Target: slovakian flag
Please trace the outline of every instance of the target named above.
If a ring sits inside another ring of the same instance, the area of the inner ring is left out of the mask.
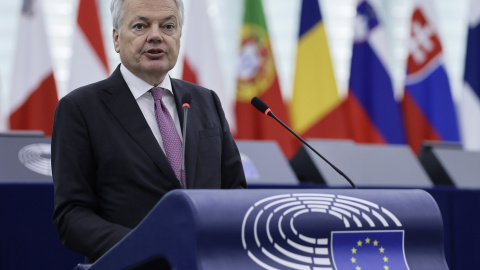
[[[348,134],[345,115],[342,104],[342,100],[338,95],[336,82],[332,65],[325,28],[323,22],[318,0],[303,0],[301,8],[300,24],[293,92],[290,108],[291,119],[293,129],[303,137],[340,138],[348,138]]]
[[[23,3],[18,30],[16,52],[13,71],[12,88],[9,94],[10,103],[9,120],[9,125],[11,130],[42,130],[48,137],[52,133],[54,111],[58,100],[57,92],[47,39],[40,0],[24,0]]]
[[[404,231],[346,231],[332,232],[332,257],[336,270],[384,269],[409,270],[408,264],[405,259],[404,244]]]
[[[260,114],[250,103],[251,99],[256,96],[269,105],[273,113],[286,124],[289,125],[289,117],[281,93],[272,50],[266,24],[261,0],[245,0],[245,6],[244,21],[242,29],[239,63],[237,77],[237,91],[235,109],[237,128],[236,139],[246,139],[273,140],[277,141],[287,158],[293,157],[293,143],[294,137],[272,118]]]
[[[385,143],[402,144],[406,143],[399,103],[395,100],[388,62],[388,55],[385,31],[377,15],[375,2],[362,0],[357,7],[357,14],[355,20],[354,39],[349,86],[349,90],[346,109],[352,138],[357,142],[370,143]]]
[[[402,103],[403,115],[406,129],[407,141],[413,150],[418,153],[424,140],[459,142],[458,123],[447,74],[444,65],[441,43],[438,34],[435,20],[434,3],[427,0],[420,0],[415,3],[411,21],[411,35],[408,48],[409,52],[407,64],[407,71],[404,96]]]
[[[472,0],[470,10],[468,35],[465,62],[464,85],[460,107],[460,118],[462,139],[463,145],[466,150],[480,150],[480,0]]]
[[[73,33],[73,52],[70,65],[70,77],[67,92],[71,91],[79,87],[107,78],[109,75],[109,71],[102,35],[96,0],[79,0],[76,28]]]
[[[183,45],[185,49],[185,53],[183,63],[183,70],[182,79],[202,86],[215,91],[219,97],[227,120],[231,131],[235,134],[235,119],[233,111],[233,101],[231,97],[227,96],[224,83],[218,55],[212,26],[207,11],[207,7],[204,0],[189,1],[189,9],[185,28],[186,32],[185,41]]]

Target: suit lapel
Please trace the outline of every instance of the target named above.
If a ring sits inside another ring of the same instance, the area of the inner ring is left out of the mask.
[[[196,106],[194,98],[192,99],[191,104],[187,117],[187,129],[186,140],[184,137],[185,151],[185,163],[187,183],[187,188],[194,188],[195,175],[196,171],[196,164],[198,152],[198,129],[195,124],[195,120],[194,107]],[[192,91],[191,87],[179,80],[171,79],[175,100],[176,106],[178,113],[181,125],[182,133],[183,135],[183,130],[184,116],[182,106],[182,98],[185,93],[189,91]]]
[[[122,76],[119,67],[117,67],[113,74],[107,79],[108,85],[104,91],[102,96],[105,104],[127,132],[134,140],[147,154],[154,161],[157,166],[165,175],[169,179],[177,183],[179,189],[180,185],[169,162],[154,136],[143,115],[137,103]]]

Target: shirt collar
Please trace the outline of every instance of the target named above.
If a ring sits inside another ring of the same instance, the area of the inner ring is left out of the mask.
[[[123,77],[134,97],[136,99],[143,95],[150,90],[153,86],[143,80],[135,75],[123,65],[121,65],[120,70]],[[168,73],[162,82],[157,87],[163,88],[168,91],[173,95],[170,77]]]

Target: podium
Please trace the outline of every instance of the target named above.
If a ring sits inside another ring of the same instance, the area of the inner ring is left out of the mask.
[[[76,269],[145,269],[155,261],[168,261],[171,267],[178,270],[211,269],[328,269],[334,270],[375,268],[380,269],[448,269],[444,256],[442,219],[436,203],[429,194],[421,190],[397,190],[307,189],[285,190],[266,189],[262,190],[175,190],[168,193],[136,228],[92,265],[78,265]]]

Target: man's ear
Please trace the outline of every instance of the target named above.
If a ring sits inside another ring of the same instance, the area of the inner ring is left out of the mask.
[[[114,45],[115,50],[118,54],[120,52],[119,39],[118,41],[119,37],[119,31],[115,28],[113,28],[113,32],[112,34]]]

